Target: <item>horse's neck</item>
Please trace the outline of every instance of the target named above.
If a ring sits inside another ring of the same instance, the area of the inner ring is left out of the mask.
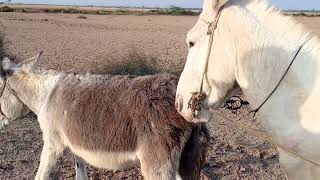
[[[287,128],[289,124],[296,127],[301,127],[302,121],[310,121],[308,125],[310,131],[320,132],[320,122],[316,130],[312,129],[312,123],[315,123],[317,119],[320,121],[320,116],[317,116],[317,111],[313,105],[320,100],[320,81],[319,77],[320,63],[320,57],[317,52],[320,48],[318,40],[314,38],[305,43],[295,59],[294,58],[301,44],[293,43],[278,42],[276,36],[262,41],[252,40],[252,42],[258,42],[247,49],[241,60],[238,64],[238,81],[246,96],[254,108],[258,108],[272,92],[280,81],[283,75],[285,77],[269,100],[262,107],[260,112],[263,117],[273,129],[277,128],[280,132],[280,128]],[[294,61],[287,74],[285,72],[291,61]]]
[[[14,75],[8,79],[9,84],[8,84],[22,102],[28,106],[34,113],[38,114],[38,113],[45,102],[48,95],[52,90],[54,88],[57,81],[59,77],[59,75],[53,75],[47,74],[43,75],[39,74],[31,73],[30,74],[18,75]]]
[[[237,71],[238,78],[238,82],[241,87],[247,96],[251,101],[252,107],[258,107],[268,96],[273,90],[281,79],[294,57],[299,48],[298,46],[289,48],[285,47],[281,45],[272,45],[272,43],[268,43],[261,45],[252,45],[250,50],[246,50],[242,56],[241,60],[238,64]],[[301,57],[300,52],[298,56],[294,61],[298,61]],[[285,76],[290,76],[291,72],[290,74]]]

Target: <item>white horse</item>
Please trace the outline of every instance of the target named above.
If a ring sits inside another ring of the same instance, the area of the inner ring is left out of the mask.
[[[96,167],[114,170],[124,169],[140,165],[144,178],[152,180],[173,180],[178,179],[195,180],[200,178],[201,167],[204,164],[208,135],[205,125],[187,122],[175,109],[174,105],[176,85],[178,81],[177,77],[167,74],[141,77],[125,76],[76,75],[50,70],[34,70],[33,66],[38,58],[34,58],[20,64],[15,64],[8,59],[4,60],[0,66],[0,81],[6,94],[2,94],[1,100],[9,108],[21,107],[21,102],[36,114],[42,131],[44,144],[38,171],[35,180],[42,180],[49,179],[50,172],[57,159],[64,149],[69,148],[76,156],[76,167],[78,179],[87,179],[85,166],[81,159]],[[16,98],[20,101],[10,101]]]
[[[192,93],[199,92],[201,85],[206,96],[202,103],[211,108],[216,108],[220,106],[235,88],[240,87],[254,109],[262,105],[258,112],[259,119],[263,119],[265,126],[272,135],[274,141],[296,152],[302,156],[313,161],[320,162],[320,116],[318,104],[320,100],[320,42],[318,38],[313,36],[290,17],[286,17],[272,7],[264,0],[236,0],[232,1],[214,0],[205,0],[203,10],[197,23],[188,34],[187,41],[189,48],[189,55],[184,69],[179,81],[176,98],[176,106],[181,115],[191,121],[208,121],[210,117],[210,112],[202,108],[194,118],[193,111],[189,107]],[[280,161],[286,169],[289,179],[320,179],[320,168],[280,149]],[[208,24],[213,21],[216,16],[219,20],[213,36],[208,35]],[[209,46],[210,37],[212,37],[212,47]],[[289,72],[285,73],[288,68]],[[203,78],[203,86],[201,84]]]

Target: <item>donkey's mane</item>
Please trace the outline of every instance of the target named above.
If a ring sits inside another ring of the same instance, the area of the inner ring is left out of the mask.
[[[309,39],[313,38],[314,39],[318,39],[308,30],[300,23],[299,23],[294,19],[292,17],[283,15],[281,11],[269,4],[268,0],[237,0],[233,2],[239,4],[240,4],[247,8],[251,12],[252,12],[261,23],[272,32],[282,38],[284,41],[292,43],[302,44]]]
[[[79,79],[86,78],[104,78],[108,78],[113,76],[114,75],[108,74],[103,74],[105,75],[97,74],[93,74],[89,72],[85,73],[78,73],[70,72],[66,72],[62,70],[47,69],[43,69],[41,68],[36,70],[35,69],[34,73],[39,75],[46,76],[53,76],[57,75],[68,76],[74,76],[74,77]]]

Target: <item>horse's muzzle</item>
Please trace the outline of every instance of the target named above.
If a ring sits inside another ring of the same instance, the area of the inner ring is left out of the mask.
[[[175,105],[176,109],[180,115],[181,115],[188,121],[192,122],[193,118],[193,117],[192,110],[191,112],[189,108],[188,110],[187,103],[185,106],[184,104],[183,97],[178,94],[176,98]]]

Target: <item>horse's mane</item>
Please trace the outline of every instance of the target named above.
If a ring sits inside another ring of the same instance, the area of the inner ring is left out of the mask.
[[[275,34],[284,39],[285,41],[293,43],[302,44],[306,41],[314,36],[300,23],[299,23],[291,17],[283,15],[281,11],[269,4],[268,0],[239,0],[234,2],[242,5],[245,7],[256,16],[257,19],[271,31]]]

